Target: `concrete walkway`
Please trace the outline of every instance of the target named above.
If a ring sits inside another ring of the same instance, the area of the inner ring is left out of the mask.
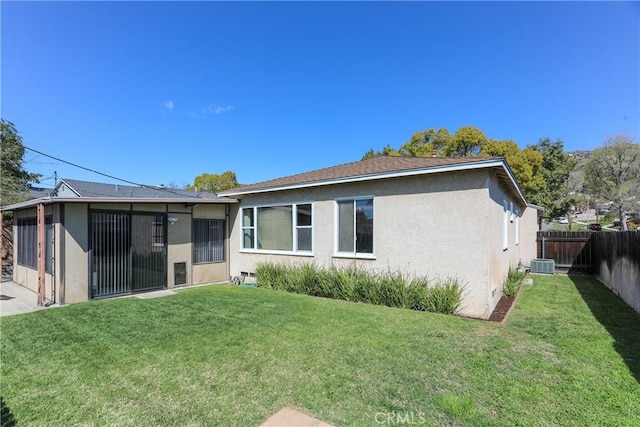
[[[11,281],[4,281],[0,283],[0,316],[7,316],[32,312],[45,309],[46,307],[37,305],[37,294],[34,292]]]
[[[260,427],[332,427],[332,426],[292,408],[286,406],[268,418]]]

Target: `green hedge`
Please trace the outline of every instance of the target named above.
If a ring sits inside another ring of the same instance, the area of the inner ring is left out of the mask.
[[[409,279],[399,272],[388,271],[383,273],[373,272],[356,266],[320,268],[313,263],[304,263],[287,265],[267,262],[256,265],[256,276],[258,285],[267,288],[322,297],[394,307],[448,314],[454,314],[459,310],[464,287],[458,279],[452,278],[431,280],[426,276]]]

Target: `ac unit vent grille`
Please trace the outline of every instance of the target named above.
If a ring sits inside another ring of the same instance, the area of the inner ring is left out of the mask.
[[[531,262],[531,272],[534,273],[555,274],[555,261],[552,259],[533,259]]]

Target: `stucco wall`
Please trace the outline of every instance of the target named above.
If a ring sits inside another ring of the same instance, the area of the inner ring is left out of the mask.
[[[83,203],[71,203],[65,205],[65,249],[64,258],[65,262],[64,273],[64,303],[72,303],[86,301],[89,297],[89,290],[88,253],[89,246],[88,235],[87,218],[88,212],[87,205]]]
[[[537,232],[539,228],[538,223],[538,216],[541,212],[534,208],[528,207],[525,211],[522,218],[521,239],[521,251],[520,255],[524,266],[530,266],[531,260],[537,258],[537,245],[536,240]]]
[[[369,269],[401,271],[408,274],[446,277],[455,275],[467,285],[461,314],[487,318],[501,294],[502,282],[512,259],[517,257],[515,248],[502,252],[502,198],[507,192],[488,170],[471,171],[347,184],[253,195],[242,197],[241,206],[283,203],[314,202],[313,230],[314,240],[314,256],[259,254],[241,250],[241,226],[238,214],[240,207],[234,207],[232,214],[231,256],[230,265],[232,275],[238,275],[242,272],[254,272],[256,263],[265,260],[277,262],[314,262],[319,265],[356,263]],[[337,258],[334,254],[335,212],[335,198],[374,196],[374,245],[375,259]],[[493,197],[489,197],[490,189],[495,193]],[[498,289],[495,295],[491,295],[492,289]]]
[[[120,211],[147,212],[156,212],[167,213],[167,217],[173,217],[177,220],[167,225],[167,287],[174,288],[174,262],[186,262],[187,284],[197,284],[223,281],[228,278],[228,267],[226,262],[192,265],[192,218],[213,219],[225,219],[226,212],[225,205],[207,205],[185,206],[185,204],[118,204],[100,203],[88,205],[84,203],[67,203],[62,207],[58,205],[46,205],[45,215],[53,215],[55,228],[54,235],[55,257],[54,261],[56,302],[63,303],[74,303],[90,299],[89,284],[89,238],[88,219],[89,209]],[[37,270],[18,265],[15,257],[14,262],[14,282],[37,292]],[[16,219],[37,216],[34,208],[15,212]],[[53,276],[46,274],[46,296],[50,300]],[[17,237],[17,219],[14,226],[14,232]],[[228,250],[224,257],[228,260]],[[15,250],[18,250],[17,240]]]
[[[175,287],[174,263],[186,262],[187,284],[200,284],[224,281],[228,279],[228,270],[226,262],[199,264],[192,264],[192,219],[225,219],[225,205],[198,205],[191,208],[186,208],[182,205],[170,205],[168,215],[177,219],[173,224],[169,223],[167,235],[168,243],[167,260],[168,264],[167,279],[169,288]],[[229,254],[225,253],[226,260]]]
[[[517,267],[523,253],[531,249],[530,223],[526,206],[517,199],[513,197],[497,179],[488,179],[487,184],[489,190],[490,230],[489,238],[487,247],[489,263],[489,309],[491,313],[503,294],[504,281],[508,274],[509,267]],[[505,202],[507,216],[506,229],[505,228]],[[504,233],[505,229],[507,234],[505,249]],[[532,238],[535,251],[535,231]]]

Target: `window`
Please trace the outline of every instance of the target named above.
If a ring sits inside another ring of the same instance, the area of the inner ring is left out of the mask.
[[[38,254],[37,235],[37,218],[27,218],[25,219],[18,219],[18,248],[17,261],[19,265],[37,269]],[[52,217],[45,217],[45,240],[44,244],[45,248],[45,273],[52,273],[53,247],[53,226]]]
[[[509,207],[508,203],[505,199],[503,202],[503,250],[507,250],[508,248],[508,242],[509,240],[508,235],[509,213]]]
[[[254,208],[242,208],[242,236],[243,242],[242,247],[245,249],[251,249],[255,248],[255,229],[254,212]]]
[[[341,254],[347,253],[352,255],[365,254],[373,254],[373,222],[374,218],[373,205],[373,198],[341,200],[336,201],[337,207],[337,252]]]
[[[222,262],[225,260],[224,253],[224,220],[216,219],[194,219],[193,224],[193,264]]]
[[[296,206],[296,226],[297,248],[300,251],[312,251],[312,204],[302,204]]]
[[[152,246],[151,250],[154,252],[162,252],[165,247],[165,226],[164,222],[165,216],[163,215],[154,215],[152,219],[152,228],[151,232]]]
[[[242,248],[263,251],[306,252],[311,252],[313,248],[313,216],[311,203],[302,203],[300,204],[274,205],[246,208],[242,208]]]
[[[515,214],[515,245],[519,245],[519,221],[520,213],[518,209],[516,209]]]

